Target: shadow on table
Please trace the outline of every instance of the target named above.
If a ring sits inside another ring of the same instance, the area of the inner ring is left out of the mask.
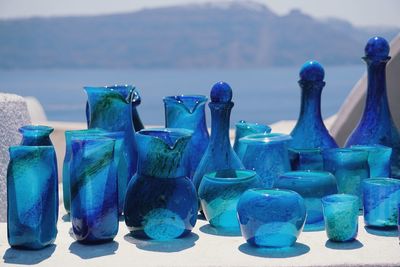
[[[69,246],[70,253],[74,254],[78,256],[82,259],[89,259],[101,257],[109,255],[113,255],[118,250],[119,244],[118,242],[114,241],[106,243],[96,244],[85,245],[75,241]]]
[[[253,247],[251,246],[247,243],[240,245],[238,249],[243,253],[253,256],[268,258],[286,258],[299,256],[307,253],[310,251],[310,247],[304,244],[296,242],[294,246],[286,248],[263,248]]]
[[[207,221],[206,220],[206,219],[203,213],[199,213],[197,216],[197,220]]]
[[[138,248],[143,250],[169,253],[182,251],[190,248],[194,246],[196,241],[200,238],[196,233],[189,233],[188,235],[182,238],[175,239],[166,241],[160,241],[148,239],[139,239],[134,237],[129,234],[125,235],[124,239],[130,243],[134,244]]]
[[[6,250],[4,255],[3,256],[4,263],[12,264],[29,265],[33,265],[38,264],[47,259],[54,253],[56,247],[57,246],[53,244],[40,250],[26,250],[10,248]]]
[[[199,228],[200,231],[207,234],[219,236],[241,236],[241,234],[240,229],[234,230],[228,230],[216,228],[212,226],[209,224],[205,225],[204,225]]]
[[[325,244],[325,247],[336,250],[353,250],[358,249],[363,247],[363,245],[360,241],[356,240],[351,241],[347,242],[335,242],[328,240],[327,240]]]
[[[365,230],[370,234],[379,236],[396,237],[399,235],[398,229],[397,226],[393,227],[386,227],[380,228],[382,227],[364,226]]]

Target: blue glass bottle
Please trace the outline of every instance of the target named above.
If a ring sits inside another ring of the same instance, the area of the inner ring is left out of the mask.
[[[375,37],[370,39],[366,45],[364,60],[367,64],[368,76],[368,85],[366,102],[363,114],[357,126],[351,134],[346,142],[346,148],[357,144],[361,145],[380,144],[392,148],[391,167],[392,177],[400,178],[400,136],[392,119],[387,96],[386,83],[386,63],[390,60],[389,53],[390,48],[388,42],[383,37]]]
[[[192,180],[195,171],[209,143],[209,136],[206,123],[205,110],[205,105],[207,101],[207,97],[200,95],[182,95],[178,96],[168,96],[163,99],[165,110],[165,124],[167,128],[184,128],[194,131],[188,147],[188,154],[189,168],[190,172],[189,176]]]
[[[110,241],[115,237],[118,231],[118,196],[116,167],[114,163],[114,155],[115,139],[102,137],[73,136],[71,140],[72,150],[72,159],[70,167],[71,171],[70,176],[71,214],[72,230],[77,241],[84,243],[98,243]]]
[[[392,152],[392,148],[381,145],[354,145],[350,147],[353,150],[360,150],[368,152],[368,161],[370,177],[391,177],[391,171],[390,164]]]
[[[129,230],[133,236],[141,238],[149,238],[157,240],[168,240],[184,236],[191,232],[196,222],[197,218],[198,203],[195,189],[193,184],[187,176],[187,166],[184,162],[184,154],[191,137],[192,131],[185,129],[179,129],[167,128],[165,129],[144,129],[137,133],[137,139],[139,151],[138,172],[130,182],[127,190],[124,208],[125,222]]]
[[[53,146],[53,145],[50,139],[50,135],[54,130],[54,128],[48,126],[38,125],[27,125],[20,128],[19,127],[19,131],[22,135],[22,139],[20,145],[31,146]]]
[[[298,149],[291,148],[288,150],[289,154],[290,162],[291,166],[291,170],[302,170],[319,171],[323,170],[323,160],[322,151],[320,148]]]
[[[222,230],[234,233],[240,231],[237,215],[237,204],[242,194],[248,189],[261,186],[258,175],[254,171],[246,170],[223,170],[207,174],[203,178],[200,184],[198,195],[206,218],[212,226]]]
[[[121,156],[127,164],[126,167],[126,175],[122,175],[119,179],[119,189],[121,192],[126,191],[127,184],[136,172],[137,166],[137,150],[135,138],[135,131],[132,124],[132,101],[134,94],[134,88],[128,85],[126,89],[122,90],[113,88],[103,87],[86,87],[84,88],[88,96],[89,110],[90,115],[89,124],[89,128],[99,128],[111,132],[124,132],[124,140],[123,151]],[[126,181],[122,182],[122,178],[126,177]]]
[[[255,246],[278,248],[291,246],[295,243],[303,228],[306,217],[306,208],[303,198],[297,193],[291,190],[269,189],[248,189],[242,196],[239,201],[237,208],[238,215],[241,231],[243,236],[250,245]]]
[[[54,160],[55,156],[54,148],[50,146],[13,146],[9,148],[10,158],[7,175],[7,193],[8,215],[7,220],[8,242],[13,247],[28,249],[40,249],[53,243],[57,234],[58,206],[58,180],[56,164]]]
[[[252,123],[244,121],[245,120],[239,120],[241,121],[237,122],[235,126],[236,126],[235,137],[233,148],[237,155],[241,158],[239,155],[239,139],[246,136],[253,134],[264,133],[269,133],[271,132],[271,128],[269,126],[256,123]]]
[[[291,140],[289,135],[277,133],[272,133],[268,134],[254,134],[240,139],[240,145],[245,144],[246,150],[243,156],[242,161],[246,169],[252,170],[256,171],[260,178],[263,187],[268,188],[272,188],[277,178],[284,173],[290,170],[290,163],[288,155],[288,145]]]
[[[197,168],[193,177],[193,181],[197,191],[198,190],[201,180],[206,173],[227,169],[244,169],[244,166],[232,148],[229,137],[230,114],[234,104],[232,101],[232,89],[226,82],[218,82],[212,87],[210,96],[211,100],[209,107],[211,111],[211,135],[209,144]]]
[[[302,67],[300,71],[300,77],[299,84],[301,88],[301,107],[298,120],[290,135],[294,138],[291,143],[291,148],[334,148],[338,147],[335,141],[329,133],[324,124],[321,113],[321,96],[324,85],[325,87],[324,76],[324,69],[317,61],[307,61]]]

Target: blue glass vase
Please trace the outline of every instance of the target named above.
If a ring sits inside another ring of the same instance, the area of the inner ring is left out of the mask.
[[[362,209],[362,188],[361,184],[364,179],[369,178],[368,152],[360,150],[355,150],[343,148],[338,148],[334,149],[328,149],[323,151],[324,163],[324,167],[325,171],[331,172],[336,178],[338,189],[338,193],[343,194],[352,194],[358,196],[359,200],[359,208]]]
[[[243,156],[242,161],[246,169],[253,170],[260,176],[263,187],[268,188],[272,188],[277,178],[284,173],[290,170],[290,163],[288,153],[288,145],[291,139],[289,135],[277,133],[272,133],[268,134],[256,134],[241,138],[239,142],[244,144],[246,146],[246,150]]]
[[[298,120],[290,135],[291,135],[293,139],[290,146],[293,148],[336,148],[338,145],[329,133],[324,124],[321,113],[321,96],[324,85],[325,87],[324,76],[324,69],[317,61],[307,61],[302,67],[300,71],[300,77],[299,84],[301,88],[301,107]]]
[[[384,178],[373,178],[363,181],[363,195],[364,217],[365,224],[368,226],[383,227],[397,227],[398,223],[398,208],[400,204],[400,182],[398,179]]]
[[[392,152],[392,148],[381,145],[354,145],[350,147],[353,150],[360,150],[368,152],[368,161],[370,176],[371,178],[376,177],[391,177],[391,170],[390,165]]]
[[[200,185],[198,194],[204,215],[211,225],[217,228],[225,230],[229,232],[239,232],[240,230],[237,215],[237,204],[242,194],[248,189],[261,186],[258,175],[254,171],[244,170],[224,170],[207,174],[204,176]]]
[[[302,170],[319,171],[323,170],[323,162],[322,151],[320,148],[300,149],[296,149],[290,148],[288,151],[290,160],[291,170],[295,171],[296,170]]]
[[[221,170],[230,169],[244,169],[244,166],[232,148],[229,137],[230,114],[234,104],[232,101],[232,89],[227,83],[219,82],[212,87],[210,96],[212,101],[208,104],[211,111],[211,135],[209,144],[193,176],[193,180],[196,190],[198,190],[201,180],[205,174]]]
[[[54,160],[55,156],[54,148],[50,146],[13,146],[9,148],[10,158],[7,175],[7,204],[8,214],[7,221],[8,243],[13,247],[28,249],[40,249],[53,243],[57,234],[58,206],[58,180],[56,164]]]
[[[31,146],[53,146],[53,145],[50,139],[50,135],[54,130],[54,128],[48,126],[38,125],[27,125],[20,128],[19,127],[19,131],[22,135],[22,139],[20,145]]]
[[[322,199],[323,210],[326,232],[329,239],[336,242],[345,242],[353,240],[356,238],[358,231],[359,199],[356,195],[342,194],[333,194],[335,195],[330,195],[323,198]]]
[[[205,110],[205,105],[208,99],[204,96],[198,95],[182,95],[178,96],[168,96],[163,99],[165,110],[165,123],[167,128],[185,128],[193,131],[192,137],[188,146],[188,150],[189,178],[192,179],[195,171],[209,143],[209,136],[206,123]]]
[[[237,155],[241,158],[240,153],[240,151],[245,150],[245,148],[240,148],[240,144],[239,139],[246,136],[253,134],[264,133],[264,134],[269,133],[271,132],[271,128],[269,126],[256,123],[252,123],[244,121],[245,120],[241,120],[235,124],[236,128],[235,134],[235,138],[233,148]]]
[[[71,142],[72,150],[72,160],[70,166],[71,171],[70,176],[71,211],[70,213],[73,233],[77,241],[84,243],[98,243],[110,241],[115,237],[118,231],[118,200],[117,177],[114,155],[115,140],[103,137],[81,136],[72,136]]]
[[[157,240],[168,240],[184,236],[191,232],[196,222],[197,218],[198,203],[195,189],[193,184],[187,176],[187,166],[184,162],[184,154],[191,137],[192,131],[185,129],[179,129],[168,128],[164,129],[145,129],[137,133],[137,138],[139,153],[138,172],[130,182],[127,190],[124,208],[125,222],[132,235],[139,238],[149,238]]]
[[[238,215],[241,231],[243,236],[249,244],[254,246],[278,248],[283,247],[288,247],[294,245],[303,228],[306,217],[306,207],[303,199],[298,193],[289,190],[267,189],[248,189],[242,196],[239,201],[237,208]]]
[[[121,156],[127,164],[126,167],[126,175],[121,176],[118,187],[120,192],[124,192],[130,180],[136,172],[137,166],[137,150],[135,138],[135,131],[132,124],[132,100],[134,96],[134,89],[132,86],[128,86],[123,90],[105,87],[86,87],[84,88],[88,96],[89,110],[89,128],[99,128],[111,132],[124,132],[124,144],[122,148],[123,151]],[[126,177],[126,182],[121,180],[122,177]],[[124,194],[121,198],[125,198]]]
[[[390,60],[389,53],[390,48],[388,42],[383,37],[375,37],[370,39],[366,45],[364,60],[367,64],[368,76],[368,84],[366,102],[363,114],[357,126],[351,134],[346,142],[346,148],[356,144],[363,145],[379,144],[393,148],[391,160],[391,169],[392,177],[400,178],[400,136],[392,119],[387,97],[386,82],[386,63]]]
[[[65,131],[66,149],[63,165],[63,177],[62,181],[63,185],[63,200],[65,209],[69,214],[70,210],[70,196],[71,198],[70,189],[70,179],[71,171],[70,166],[72,158],[72,145],[71,140],[73,137],[80,138],[86,138],[107,137],[111,138],[115,140],[115,165],[117,168],[118,184],[122,184],[124,186],[118,186],[118,206],[119,214],[121,214],[123,210],[124,198],[126,187],[127,181],[131,178],[127,176],[127,163],[126,159],[123,154],[124,138],[124,132],[108,132],[100,129],[96,129],[81,130],[77,130]]]
[[[288,172],[279,177],[279,178],[275,183],[275,187],[281,189],[287,189],[292,190],[300,194],[304,198],[307,211],[307,218],[304,230],[322,230],[324,226],[321,198],[333,194],[337,194],[337,186],[335,177],[330,172],[312,171],[294,171],[292,172]]]

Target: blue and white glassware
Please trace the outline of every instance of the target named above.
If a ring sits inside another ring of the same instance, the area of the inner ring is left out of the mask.
[[[246,136],[253,134],[264,133],[269,133],[271,132],[271,128],[269,126],[261,124],[248,122],[243,120],[241,120],[235,124],[236,128],[235,133],[235,138],[233,148],[236,153],[239,157],[241,160],[241,155],[240,151],[246,149],[242,148],[241,150],[239,139]]]
[[[303,198],[297,193],[291,190],[269,189],[248,189],[242,196],[239,201],[237,208],[238,215],[241,231],[243,236],[248,243],[253,246],[268,247],[276,248],[287,247],[294,245],[303,228],[306,217],[306,208]]]
[[[392,148],[381,145],[354,145],[349,148],[356,150],[363,150],[368,152],[368,161],[370,176],[371,178],[376,177],[391,177],[391,169],[390,165],[392,152]]]
[[[55,156],[55,152],[53,146],[13,146],[9,148],[10,158],[7,174],[7,207],[8,211],[7,222],[8,243],[13,247],[28,249],[40,249],[53,243],[57,234],[58,206],[58,178],[56,164],[54,160]]]
[[[323,164],[322,149],[318,148],[300,149],[289,148],[289,155],[291,166],[291,170],[295,171],[296,170],[297,170],[323,171]]]

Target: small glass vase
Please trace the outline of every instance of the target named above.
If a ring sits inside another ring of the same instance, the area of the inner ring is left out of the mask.
[[[22,135],[22,139],[20,145],[31,146],[53,146],[53,145],[50,139],[50,135],[54,130],[54,128],[48,126],[38,125],[27,125],[20,128],[19,127],[19,131]]]
[[[256,172],[247,170],[224,170],[222,171],[214,172],[205,175],[200,185],[198,194],[204,215],[211,225],[219,229],[230,232],[240,232],[237,216],[237,204],[242,194],[248,189],[261,186]]]
[[[266,134],[271,132],[271,128],[269,126],[256,123],[252,123],[244,121],[245,120],[241,120],[235,124],[236,128],[235,134],[235,138],[233,148],[236,153],[239,157],[240,158],[242,158],[241,155],[240,151],[245,150],[245,148],[240,149],[239,139],[246,136],[253,134],[263,133]]]
[[[239,142],[244,144],[246,146],[246,150],[243,156],[242,161],[246,169],[253,170],[257,172],[261,179],[260,180],[264,188],[272,188],[277,178],[284,173],[290,170],[290,163],[288,153],[288,144],[292,138],[289,135],[277,133],[271,133],[269,134],[256,134],[241,138]]]
[[[241,231],[243,236],[250,245],[254,246],[278,248],[291,246],[295,243],[303,228],[306,217],[306,207],[303,199],[298,193],[289,190],[269,189],[249,189],[240,198],[237,208],[238,215]]]
[[[322,150],[320,148],[300,149],[289,148],[289,155],[291,167],[291,171],[292,169],[294,171],[299,170],[322,171],[324,169],[323,164]]]
[[[194,131],[188,147],[188,155],[187,155],[189,167],[189,178],[192,179],[195,171],[203,156],[209,142],[209,135],[206,123],[205,110],[205,105],[207,101],[207,97],[200,95],[182,95],[178,96],[168,96],[163,99],[165,110],[165,123],[167,128],[183,128]]]
[[[324,224],[321,199],[326,196],[337,193],[337,186],[335,177],[330,172],[312,171],[295,171],[291,172],[288,172],[279,177],[279,178],[275,183],[275,187],[281,189],[287,189],[292,190],[300,194],[304,198],[307,211],[307,218],[304,230],[307,231],[323,230]]]
[[[325,171],[331,172],[336,178],[338,189],[338,193],[343,194],[350,194],[358,196],[359,200],[359,208],[362,209],[362,188],[361,184],[364,179],[369,178],[368,152],[361,150],[355,150],[343,148],[337,148],[335,149],[328,149],[323,151],[324,167]]]
[[[72,230],[77,241],[84,243],[100,243],[110,241],[115,237],[118,231],[118,200],[117,177],[116,168],[114,159],[115,147],[115,140],[103,137],[83,136],[72,136],[71,142],[72,152],[70,183],[71,205],[71,214]]]
[[[192,231],[197,219],[198,203],[195,187],[187,176],[187,165],[183,163],[185,162],[184,154],[191,137],[192,131],[185,129],[179,129],[167,128],[165,129],[145,129],[137,133],[137,137],[139,152],[138,172],[130,182],[127,190],[124,208],[125,222],[132,235],[139,238],[148,238],[158,240],[168,240],[185,236]]]
[[[371,178],[376,177],[390,177],[391,173],[390,163],[392,152],[392,148],[381,145],[354,145],[349,148],[356,150],[362,150],[368,152],[368,161],[370,176]]]
[[[353,195],[345,194],[336,194],[328,196],[322,198],[323,211],[325,224],[326,233],[329,239],[336,242],[345,242],[353,240],[357,237],[358,229],[359,200],[357,196]]]
[[[400,204],[400,180],[389,178],[373,178],[367,179],[363,182],[363,189],[364,219],[366,226],[385,227],[397,227],[398,223],[398,208]]]
[[[8,241],[10,246],[25,249],[40,249],[54,243],[57,233],[58,207],[58,180],[56,164],[54,160],[55,156],[55,152],[53,146],[13,146],[9,148],[10,158],[7,175],[7,206],[8,212],[7,223]]]

